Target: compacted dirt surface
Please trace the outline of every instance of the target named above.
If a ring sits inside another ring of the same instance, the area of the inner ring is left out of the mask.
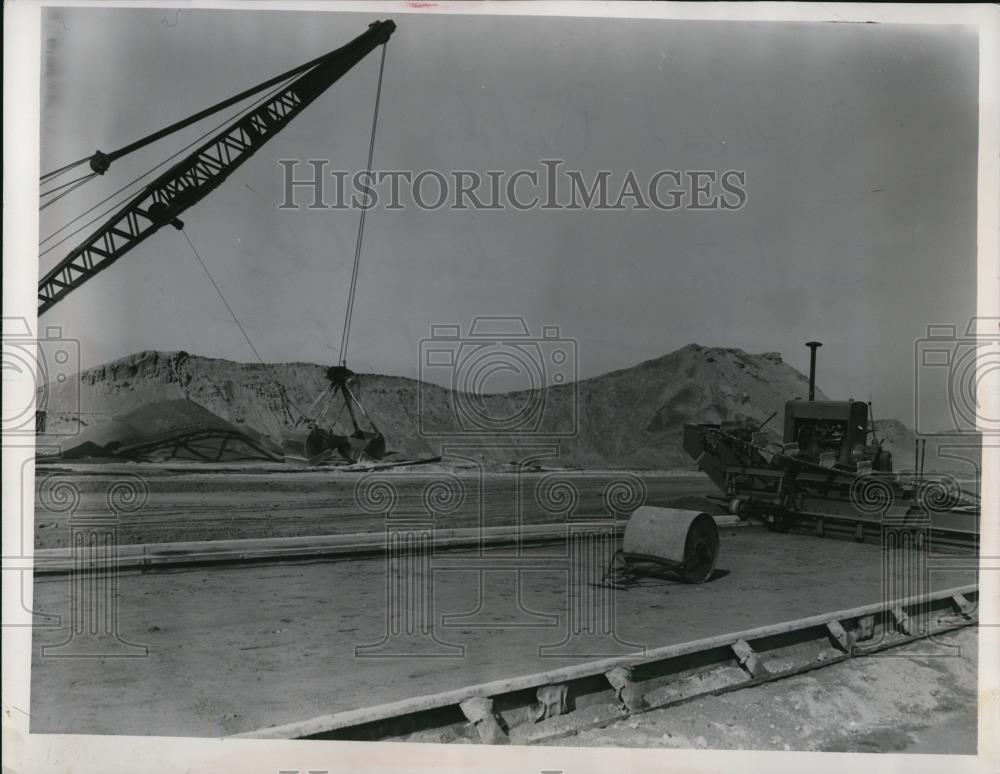
[[[643,714],[600,729],[588,730],[556,742],[561,745],[864,752],[896,752],[975,755],[977,747],[977,629],[970,627],[870,656],[861,657],[789,678]]]
[[[615,592],[589,581],[601,577],[603,554],[582,568],[568,559],[563,546],[536,547],[521,554],[501,551],[436,554],[410,565],[388,563],[384,558],[292,564],[207,566],[167,572],[123,573],[107,585],[76,585],[72,576],[36,577],[33,606],[39,617],[33,637],[31,732],[199,736],[216,737],[437,692],[619,654],[723,634],[882,601],[886,593],[881,547],[793,534],[780,535],[753,527],[724,530],[716,577],[697,587],[650,578],[637,587]],[[815,744],[861,743],[847,733],[849,714],[821,715],[821,704],[867,683],[863,667],[849,681],[825,683],[822,674],[801,678],[817,686],[814,698],[802,703],[820,723],[832,723],[844,733]],[[796,713],[792,698],[761,701],[752,723],[770,716],[779,733],[748,725],[743,740],[751,747],[760,732],[766,745],[792,744],[795,725],[813,721]],[[728,701],[734,714],[742,699],[720,697],[718,709],[706,709],[701,727],[666,725],[655,735],[682,733],[682,745],[720,740]],[[922,688],[902,686],[899,702],[912,700],[929,713],[945,666],[898,667]],[[952,588],[975,581],[973,570],[930,573],[933,588]],[[861,730],[880,727],[862,713],[853,718]],[[893,587],[892,598],[928,589]],[[949,692],[940,701],[962,704]],[[765,691],[783,692],[786,680]]]
[[[708,477],[698,473],[682,475],[605,471],[485,472],[437,467],[400,468],[364,473],[325,469],[292,471],[276,466],[189,466],[62,464],[37,467],[35,478],[35,549],[62,548],[70,543],[70,519],[107,518],[111,512],[109,499],[116,504],[117,543],[126,544],[343,534],[383,531],[386,521],[384,493],[391,492],[391,517],[433,518],[439,528],[558,523],[578,515],[609,515],[609,498],[628,513],[641,503],[704,509],[719,508],[703,496],[715,490]]]

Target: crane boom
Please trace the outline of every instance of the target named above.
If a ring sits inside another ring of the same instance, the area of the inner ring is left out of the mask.
[[[38,293],[40,315],[96,274],[105,269],[165,225],[183,226],[178,216],[205,197],[330,86],[379,45],[384,44],[395,30],[394,21],[386,20],[372,23],[367,31],[349,43],[333,52],[286,87],[224,129],[148,185],[40,279]]]

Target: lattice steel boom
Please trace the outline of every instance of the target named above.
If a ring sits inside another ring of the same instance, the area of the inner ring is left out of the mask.
[[[99,272],[105,269],[165,225],[184,226],[177,217],[217,187],[237,168],[329,87],[379,45],[384,44],[395,30],[394,21],[375,21],[365,33],[327,56],[285,88],[225,128],[154,181],[118,211],[40,280],[38,294],[40,315]]]

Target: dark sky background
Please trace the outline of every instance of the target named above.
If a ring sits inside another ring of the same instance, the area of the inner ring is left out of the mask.
[[[387,57],[375,161],[377,169],[540,169],[540,159],[558,158],[586,173],[608,168],[619,182],[630,169],[643,181],[658,170],[745,170],[748,201],[741,211],[559,212],[374,210],[368,215],[349,361],[354,370],[416,376],[420,343],[434,323],[468,323],[477,315],[523,315],[534,330],[553,323],[578,342],[580,376],[591,376],[665,354],[688,343],[777,352],[807,371],[806,339],[820,339],[820,388],[836,398],[874,399],[876,416],[913,420],[914,344],[932,323],[964,325],[976,306],[977,44],[974,29],[911,25],[747,23],[398,14]],[[109,151],[353,39],[375,14],[89,9],[49,9],[43,19],[42,170],[100,150]],[[376,51],[320,98],[215,192],[183,216],[189,234],[264,360],[336,362],[358,219],[357,211],[281,211],[281,158],[328,158],[337,169],[357,170],[365,164],[378,67]],[[244,361],[255,359],[179,232],[164,229],[41,318],[80,340],[84,367],[144,349],[177,350]],[[42,237],[219,122],[217,116],[114,165],[108,175],[42,212]],[[64,256],[76,239],[41,257],[42,272]],[[946,408],[938,392],[923,409],[945,421]]]

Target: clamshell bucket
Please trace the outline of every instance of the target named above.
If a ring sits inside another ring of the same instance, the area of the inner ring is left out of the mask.
[[[381,460],[386,454],[386,442],[384,436],[379,432],[358,431],[351,436],[344,439],[338,446],[337,450],[344,458],[353,463],[368,460]]]
[[[386,455],[386,440],[368,416],[356,394],[353,387],[357,375],[344,365],[328,367],[326,375],[331,387],[317,398],[304,418],[299,421],[299,425],[285,432],[283,444],[286,461],[299,461],[311,464],[319,464],[329,461],[335,453],[351,464],[371,460],[381,460]],[[340,394],[355,432],[348,435],[334,433],[322,426],[321,418],[331,406],[331,398]],[[360,412],[373,429],[367,431],[360,428],[356,411]],[[318,417],[313,413],[322,402],[324,406]]]
[[[378,432],[357,431],[350,436],[331,433],[319,427],[293,429],[286,432],[282,445],[286,461],[295,461],[313,465],[324,463],[338,455],[351,464],[366,460],[381,460],[386,454],[386,442],[384,436]]]
[[[311,464],[317,464],[330,456],[325,439],[327,433],[318,427],[306,427],[287,430],[282,441],[282,447],[286,461],[293,461]]]

